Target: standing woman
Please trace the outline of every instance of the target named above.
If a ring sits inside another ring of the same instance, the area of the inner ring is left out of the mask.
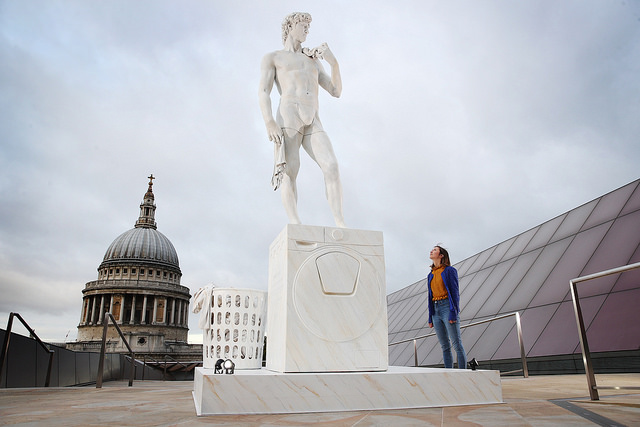
[[[459,320],[459,290],[457,270],[451,266],[448,252],[440,246],[435,246],[430,252],[429,257],[432,261],[431,272],[428,276],[428,308],[429,316],[428,321],[430,329],[434,327],[442,349],[445,368],[453,368],[453,360],[451,348],[453,347],[457,354],[458,369],[466,369],[467,364],[465,351],[462,344]]]

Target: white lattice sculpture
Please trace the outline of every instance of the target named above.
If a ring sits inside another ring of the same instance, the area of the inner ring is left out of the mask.
[[[194,297],[194,313],[200,312],[199,326],[203,331],[203,368],[214,369],[217,359],[231,359],[235,364],[235,369],[258,369],[262,366],[266,312],[267,291],[233,288],[222,288],[206,287],[199,290]]]

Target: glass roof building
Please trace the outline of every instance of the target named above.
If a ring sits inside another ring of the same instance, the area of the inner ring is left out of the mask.
[[[640,183],[639,179],[483,251],[454,265],[459,275],[461,313],[461,326],[513,312],[520,312],[524,345],[530,372],[541,373],[583,371],[581,350],[569,285],[571,279],[635,263],[640,262]],[[640,371],[640,268],[578,284],[578,289],[588,339],[596,370]],[[469,360],[476,357],[482,368],[503,370],[512,365],[519,365],[520,355],[514,317],[507,318],[463,329],[462,338]],[[427,326],[427,284],[425,278],[388,296],[389,344],[435,332]],[[441,351],[436,335],[416,340],[418,366],[438,366],[443,364]],[[410,342],[389,346],[389,365],[414,366],[414,344]]]

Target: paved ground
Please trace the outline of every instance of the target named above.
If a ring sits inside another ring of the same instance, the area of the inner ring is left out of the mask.
[[[301,426],[313,424],[323,426],[498,426],[585,426],[596,425],[619,426],[640,426],[640,390],[600,390],[600,401],[590,401],[584,374],[561,376],[535,376],[528,378],[502,378],[504,404],[386,411],[365,411],[305,414],[244,415],[197,417],[191,393],[192,382],[137,381],[131,388],[124,382],[106,383],[101,390],[93,387],[0,389],[0,425],[85,426],[187,426],[211,425],[232,426]],[[617,386],[640,387],[640,374],[596,375],[598,386]]]

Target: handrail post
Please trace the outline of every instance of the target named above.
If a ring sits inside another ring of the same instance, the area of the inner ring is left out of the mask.
[[[418,363],[417,348],[417,340],[415,339],[413,340],[414,348],[414,361],[415,367],[418,367]]]
[[[99,360],[98,371],[96,381],[96,388],[102,388],[103,378],[104,362],[106,350],[106,342],[108,326],[109,313],[105,312],[103,319],[103,332],[101,344],[101,348]]]
[[[528,378],[528,370],[525,351],[524,346],[522,335],[522,330],[520,316],[519,312],[515,312],[516,325],[518,341],[520,349],[522,365],[523,367],[523,374],[524,378]]]
[[[590,354],[582,312],[577,291],[576,284],[570,279],[570,286],[578,330],[584,365],[591,400],[599,400],[599,394],[596,387],[596,382]]]
[[[129,352],[131,359],[131,367],[129,381],[129,387],[133,386],[133,381],[135,365],[135,355],[124,335],[118,325],[115,319],[110,312],[106,312],[104,317],[103,326],[103,335],[101,349],[101,353],[98,370],[98,377],[96,383],[96,388],[101,388],[103,378],[104,360],[106,344],[106,339],[109,319],[110,319]]]
[[[45,387],[49,387],[50,386],[50,382],[51,374],[53,363],[53,358],[54,352],[53,350],[49,350],[49,357],[47,373],[45,380]]]
[[[6,335],[5,335],[0,357],[0,386],[2,382],[2,376],[4,369],[6,360],[8,356],[8,351],[11,333],[13,321],[14,313],[10,312],[9,318],[6,330]]]

